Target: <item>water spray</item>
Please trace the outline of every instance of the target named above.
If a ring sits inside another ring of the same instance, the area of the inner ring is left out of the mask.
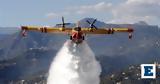
[[[75,46],[75,43],[74,43],[69,40],[67,41],[66,41],[62,48],[60,50],[57,54],[52,63],[50,67],[49,74],[47,81],[47,84],[99,84],[100,80],[99,75],[100,77],[101,69],[99,62],[96,61],[94,53],[92,51],[88,45],[85,41],[82,43]]]

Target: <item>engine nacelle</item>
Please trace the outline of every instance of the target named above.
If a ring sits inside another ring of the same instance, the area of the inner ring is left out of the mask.
[[[47,33],[47,27],[44,27],[40,28],[40,31],[43,33]]]
[[[108,30],[108,34],[114,34],[114,32],[113,28],[109,28]]]
[[[65,31],[65,28],[59,28],[60,31]]]

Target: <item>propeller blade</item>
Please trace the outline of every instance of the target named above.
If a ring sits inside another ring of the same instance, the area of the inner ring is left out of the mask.
[[[92,23],[92,26],[97,20],[96,18]]]
[[[96,29],[98,29],[95,25],[91,25]]]
[[[63,23],[66,25],[70,25],[72,23]],[[62,26],[64,24],[55,24],[58,26]]]
[[[93,26],[92,26],[90,21],[88,20],[85,21],[90,25],[90,28],[93,28]]]
[[[63,24],[56,24],[57,26],[61,26]]]
[[[62,15],[62,22],[64,25],[64,17]]]
[[[62,27],[65,28],[64,17],[62,15]]]
[[[91,25],[96,29],[98,28],[94,25],[97,20],[96,18],[92,23]]]
[[[72,23],[63,23],[66,25],[70,25]]]
[[[87,21],[90,25],[91,24],[87,19],[86,23]]]

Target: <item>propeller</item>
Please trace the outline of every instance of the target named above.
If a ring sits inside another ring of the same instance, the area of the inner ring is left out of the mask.
[[[62,15],[62,24],[55,24],[58,26],[62,26],[62,28],[65,28],[66,25],[70,25],[72,23],[65,23],[64,21],[64,17]]]
[[[64,17],[62,15],[62,27],[65,28]]]
[[[97,20],[98,19],[94,19],[94,21],[92,23],[88,20],[85,21],[90,24],[90,28],[93,29],[93,28],[98,29],[94,24]]]

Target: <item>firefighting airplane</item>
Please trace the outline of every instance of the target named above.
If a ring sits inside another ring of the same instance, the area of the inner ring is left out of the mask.
[[[71,23],[65,23],[64,21],[64,17],[62,17],[62,24],[57,24],[57,25],[62,27],[58,28],[60,27],[42,27],[26,26],[21,26],[22,31],[22,35],[25,36],[26,36],[26,31],[39,31],[43,33],[62,33],[69,34],[70,36],[70,40],[75,43],[78,44],[82,43],[85,38],[85,35],[88,34],[114,34],[114,32],[128,32],[129,34],[129,39],[133,38],[132,37],[132,32],[135,31],[131,28],[98,28],[93,24],[98,20],[96,19],[92,22],[91,23],[88,19],[86,22],[91,25],[90,26],[89,28],[83,28],[79,26],[79,22],[77,23],[77,27],[71,28],[66,27],[66,25],[68,25]]]

